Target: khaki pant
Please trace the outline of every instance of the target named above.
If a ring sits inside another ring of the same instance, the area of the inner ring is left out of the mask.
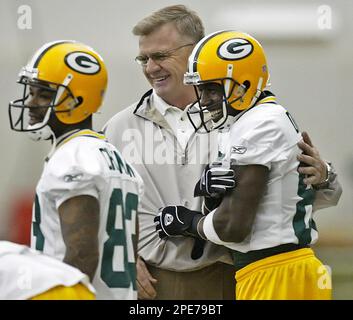
[[[202,269],[189,272],[178,272],[160,269],[150,265],[147,265],[148,269],[154,278],[158,280],[157,284],[155,286],[157,293],[156,299],[161,300],[235,300],[235,271],[233,266],[222,263],[216,263]]]

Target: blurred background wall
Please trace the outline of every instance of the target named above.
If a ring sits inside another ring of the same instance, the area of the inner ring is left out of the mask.
[[[277,94],[279,102],[287,107],[302,129],[307,131],[325,159],[332,161],[336,168],[344,191],[338,206],[317,212],[316,218],[320,233],[320,238],[316,248],[323,261],[331,266],[334,277],[334,296],[338,299],[353,299],[353,87],[353,21],[350,16],[353,11],[353,1],[347,0],[308,1],[304,0],[274,0],[262,1],[224,0],[214,1],[188,0],[170,1],[106,0],[102,1],[84,0],[69,1],[65,0],[0,0],[0,38],[1,42],[0,61],[0,160],[1,168],[0,191],[0,238],[26,242],[28,234],[17,234],[20,225],[26,228],[34,189],[41,172],[44,158],[50,148],[49,143],[33,143],[25,135],[10,131],[8,119],[8,101],[20,96],[19,86],[16,82],[18,72],[34,51],[46,42],[59,39],[75,39],[91,45],[105,58],[109,73],[109,86],[104,106],[100,114],[95,117],[95,128],[99,129],[111,116],[139,98],[149,87],[134,59],[138,51],[138,41],[130,31],[137,21],[153,11],[168,5],[182,3],[197,11],[205,23],[206,33],[222,29],[238,29],[252,34],[263,44],[267,53],[271,75],[272,91]],[[25,19],[23,14],[31,9],[31,20]]]

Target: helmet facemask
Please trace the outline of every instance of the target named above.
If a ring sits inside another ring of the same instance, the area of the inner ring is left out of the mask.
[[[27,132],[32,140],[36,141],[49,139],[53,134],[52,128],[50,128],[50,120],[56,113],[69,112],[79,105],[80,103],[73,95],[67,85],[63,84],[58,84],[31,78],[26,76],[21,76],[18,82],[24,86],[22,98],[9,102],[9,111],[10,125],[12,130],[20,132]],[[48,105],[29,105],[28,100],[30,97],[30,92],[31,88],[35,88],[39,90],[43,90],[48,97],[52,96]],[[32,123],[34,117],[37,122]],[[62,108],[63,104],[65,104],[66,108]],[[60,106],[60,111],[56,109]]]
[[[232,103],[234,103],[242,99],[246,92],[246,86],[239,84],[231,78],[223,78],[221,79],[213,79],[205,81],[197,81],[196,85],[194,84],[195,91],[197,99],[188,109],[187,113],[190,121],[197,132],[201,133],[207,133],[223,126],[227,120]],[[218,97],[215,99],[209,99],[208,103],[202,102],[203,98],[202,95],[204,90],[218,91]],[[190,84],[185,78],[184,83]]]

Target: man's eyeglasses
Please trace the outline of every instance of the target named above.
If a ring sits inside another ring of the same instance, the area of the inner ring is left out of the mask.
[[[135,58],[135,60],[138,64],[142,66],[146,66],[148,62],[149,59],[151,59],[155,62],[158,63],[163,61],[167,59],[173,55],[173,53],[180,49],[185,47],[194,45],[194,43],[188,43],[190,44],[186,44],[173,49],[167,50],[168,51],[155,52],[148,55],[140,55]]]

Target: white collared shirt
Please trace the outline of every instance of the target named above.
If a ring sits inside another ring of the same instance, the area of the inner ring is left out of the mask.
[[[177,107],[168,104],[153,91],[151,98],[152,102],[156,108],[163,116],[169,125],[182,149],[185,149],[191,137],[194,133],[194,129],[188,118],[187,113],[187,107],[183,110]]]

